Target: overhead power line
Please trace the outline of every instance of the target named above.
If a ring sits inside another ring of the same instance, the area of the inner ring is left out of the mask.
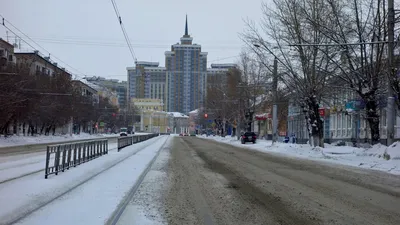
[[[125,43],[117,42],[106,42],[87,40],[75,40],[61,39],[39,38],[34,38],[36,41],[44,43],[60,44],[73,45],[92,46],[113,47],[127,47],[129,46]],[[170,44],[154,44],[148,43],[150,44],[132,44],[132,47],[141,48],[153,48],[166,49],[170,48]],[[226,50],[229,49],[235,50],[243,48],[241,46],[227,45],[207,45],[206,49]]]
[[[35,47],[27,41],[22,37],[15,32],[14,30],[7,26],[8,25],[9,25],[23,35],[33,43],[43,50],[43,51],[47,53],[58,61],[62,63],[67,67],[72,70],[81,74],[81,78],[85,77],[85,74],[70,65],[53,54],[35,41],[26,34],[23,32],[9,21],[4,17],[1,14],[0,16],[2,19],[2,25],[9,31],[28,45],[34,50],[38,50],[37,47]],[[72,74],[77,76],[79,76],[76,74]],[[7,23],[7,24],[5,23],[6,21]]]
[[[131,54],[133,58],[135,63],[136,63],[137,59],[130,41],[124,26],[123,21],[122,23],[122,18],[120,14],[116,3],[115,0],[111,0],[115,12],[119,23],[121,27],[123,34],[127,43]]]

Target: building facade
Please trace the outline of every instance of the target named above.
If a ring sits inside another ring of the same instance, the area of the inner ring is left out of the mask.
[[[14,46],[0,38],[0,69],[4,69],[8,66],[13,65],[15,65],[17,60],[15,55],[14,52]]]
[[[122,108],[126,108],[127,104],[127,82],[125,81],[120,81],[117,79],[107,79],[103,77],[98,77],[94,76],[92,77],[86,77],[85,79],[89,82],[98,85],[98,86],[107,88],[116,93],[119,107]]]
[[[186,16],[185,33],[182,38],[181,36],[180,42],[171,46],[171,51],[165,51],[165,61],[167,77],[166,79],[167,89],[167,97],[166,102],[168,111],[173,111],[187,113],[195,109],[200,107],[204,99],[204,95],[206,91],[207,75],[207,53],[201,51],[201,45],[194,44],[192,43],[193,39],[188,33],[188,27],[187,18]]]
[[[225,63],[227,64],[211,64],[211,68],[207,68],[207,88],[212,88],[216,86],[219,86],[227,84],[228,80],[228,73],[230,69],[237,68],[237,64],[231,64]]]
[[[166,92],[167,94],[166,85],[166,69],[163,67],[159,67],[159,62],[151,62],[137,61],[135,67],[127,67],[128,77],[128,99],[136,98],[157,99],[161,100],[164,104],[166,101]]]
[[[168,112],[168,122],[169,120],[168,128],[168,132],[178,134],[184,133],[188,133],[189,131],[189,116],[186,115],[182,113],[176,112]]]
[[[72,75],[71,74],[67,72],[65,68],[63,68],[59,67],[57,63],[52,61],[51,61],[50,57],[44,56],[43,56],[38,52],[40,51],[35,50],[34,52],[22,53],[15,53],[15,55],[17,59],[17,66],[20,67],[26,67],[30,68],[30,73],[33,74],[43,74],[51,76],[55,76],[61,74],[67,74],[71,79]]]

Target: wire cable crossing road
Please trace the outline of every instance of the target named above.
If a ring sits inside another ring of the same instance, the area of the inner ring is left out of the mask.
[[[372,171],[361,170],[356,168],[323,164],[312,161],[289,158],[258,152],[204,139],[188,137],[180,137],[175,139],[171,148],[171,155],[168,166],[169,189],[164,194],[165,198],[164,202],[165,216],[167,224],[320,224],[400,224],[400,180],[398,176]]]

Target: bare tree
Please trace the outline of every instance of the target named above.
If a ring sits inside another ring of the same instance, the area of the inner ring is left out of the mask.
[[[275,58],[278,62],[279,76],[280,80],[287,88],[295,93],[298,97],[297,101],[303,106],[309,127],[310,135],[312,135],[314,142],[314,146],[318,145],[323,147],[323,122],[319,114],[319,104],[324,95],[325,83],[333,69],[326,55],[317,46],[304,46],[301,44],[314,43],[326,43],[330,41],[322,34],[317,25],[307,19],[310,17],[329,27],[331,22],[325,19],[327,16],[326,3],[321,1],[313,0],[273,0],[273,3],[262,3],[263,17],[259,25],[251,21],[246,21],[247,28],[241,36],[243,40],[259,57],[260,61],[267,65],[267,61],[271,61]],[[290,45],[296,46],[289,49]],[[272,67],[268,67],[272,73]]]
[[[382,103],[380,102],[386,94],[386,88],[383,87],[387,81],[387,64],[386,41],[387,41],[386,12],[385,0],[355,0],[351,1],[339,0],[327,0],[326,9],[331,16],[325,18],[329,23],[321,23],[321,20],[314,19],[309,15],[307,19],[318,28],[324,37],[336,44],[329,47],[331,49],[335,49],[335,53],[328,52],[319,46],[320,50],[325,52],[333,66],[337,68],[335,75],[346,85],[353,89],[358,94],[358,98],[365,104],[365,118],[369,124],[371,136],[371,140],[373,144],[379,142],[380,136],[379,124],[380,122],[379,107]]]

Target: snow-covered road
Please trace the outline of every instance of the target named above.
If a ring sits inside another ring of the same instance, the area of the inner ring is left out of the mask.
[[[356,167],[360,168],[377,170],[387,172],[393,174],[400,175],[400,143],[396,143],[389,147],[379,144],[375,145],[371,148],[367,149],[348,146],[336,146],[325,144],[325,148],[314,148],[307,144],[296,144],[282,143],[278,142],[272,146],[272,141],[264,140],[258,140],[256,144],[248,143],[244,145],[239,142],[236,137],[204,136],[199,136],[197,137],[210,139],[221,142],[258,151],[284,155],[287,157],[301,158],[305,159],[314,160],[326,163],[332,163]],[[390,159],[388,160],[383,157],[385,152],[390,155]]]
[[[6,182],[0,183],[0,224],[7,224],[17,222],[21,224],[103,224],[108,218],[147,165],[151,161],[168,138],[167,136],[160,136],[125,148],[122,152],[110,151],[109,154],[79,166],[57,176],[52,176],[45,180],[42,173],[36,173]],[[20,173],[25,173],[44,168],[44,157],[36,153],[26,157],[2,159],[0,166],[0,179],[4,180],[10,172],[16,177]],[[97,210],[86,210],[94,206]],[[90,212],[81,217],[83,212]]]

